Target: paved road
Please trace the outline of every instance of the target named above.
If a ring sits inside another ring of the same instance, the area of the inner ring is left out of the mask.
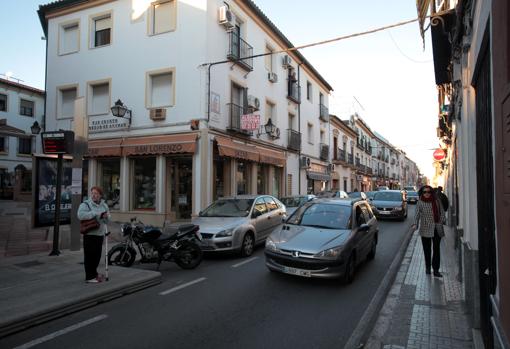
[[[405,222],[380,222],[380,238],[375,260],[359,267],[354,284],[344,285],[334,280],[312,280],[271,273],[265,268],[263,248],[259,248],[253,256],[246,259],[224,256],[207,257],[197,270],[185,271],[170,262],[162,266],[163,282],[157,286],[71,315],[5,338],[0,344],[1,348],[10,348],[26,344],[30,345],[37,344],[37,348],[273,348],[343,348],[371,300],[402,242],[414,216],[414,206]],[[153,264],[136,267],[154,268]]]

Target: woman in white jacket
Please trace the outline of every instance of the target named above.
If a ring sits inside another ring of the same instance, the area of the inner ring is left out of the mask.
[[[77,214],[79,220],[84,220],[95,219],[100,223],[99,228],[91,230],[83,236],[84,263],[85,271],[85,279],[87,283],[98,283],[103,281],[103,276],[97,273],[97,268],[101,259],[103,239],[107,230],[106,226],[109,216],[109,209],[102,197],[103,193],[101,188],[97,187],[91,187],[91,197],[79,206]]]
[[[433,274],[436,277],[443,277],[439,271],[440,267],[440,246],[441,238],[445,236],[443,225],[445,222],[445,212],[440,201],[436,197],[433,188],[427,185],[421,188],[419,192],[420,198],[417,205],[413,227],[414,230],[419,224],[419,233],[421,237],[424,252],[426,271],[427,274],[431,274],[431,265],[434,271]],[[433,252],[431,259],[431,244]]]

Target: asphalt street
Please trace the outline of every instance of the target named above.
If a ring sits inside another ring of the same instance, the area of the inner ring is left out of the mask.
[[[408,219],[404,222],[379,221],[379,242],[375,259],[360,266],[353,284],[345,285],[336,280],[319,280],[295,277],[269,272],[264,263],[263,247],[259,247],[252,257],[246,258],[222,255],[207,256],[196,270],[183,270],[173,263],[162,264],[163,282],[159,285],[38,326],[0,340],[0,347],[7,348],[178,348],[343,348],[361,318],[400,247],[414,215],[414,206],[410,206]],[[154,269],[155,265],[134,264],[136,268]]]

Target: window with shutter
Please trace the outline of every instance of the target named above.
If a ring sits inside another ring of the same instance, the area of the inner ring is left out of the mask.
[[[111,23],[112,25],[111,15],[107,15],[99,18],[94,19],[94,47],[97,47],[111,44]]]
[[[176,0],[170,1],[161,1],[152,4],[150,14],[151,18],[150,23],[150,35],[154,35],[163,33],[175,30],[176,26]]]
[[[34,102],[32,101],[21,99],[20,100],[20,115],[33,117],[34,115]]]
[[[62,54],[67,54],[79,51],[79,22],[74,22],[72,23],[68,23],[64,25],[61,25],[60,29],[59,46],[59,54],[64,55]]]

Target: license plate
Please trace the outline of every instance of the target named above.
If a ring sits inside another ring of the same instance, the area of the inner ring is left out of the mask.
[[[294,268],[288,267],[284,267],[283,272],[284,270],[284,273],[301,276],[306,277],[311,277],[311,273],[310,271]]]
[[[379,213],[383,215],[387,215],[390,214],[390,211],[379,211]]]

